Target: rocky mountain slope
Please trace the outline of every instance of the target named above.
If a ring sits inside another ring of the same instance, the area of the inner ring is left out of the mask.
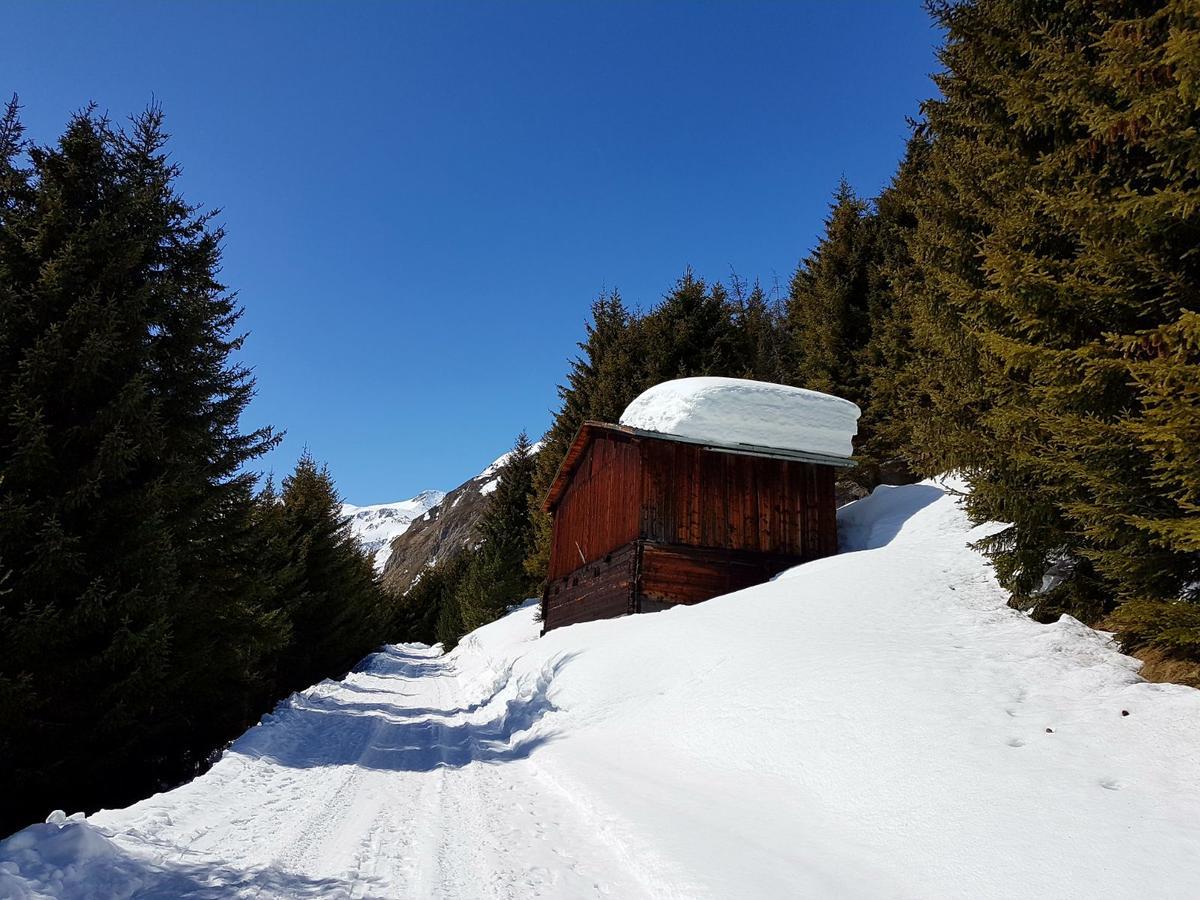
[[[401,595],[410,588],[421,571],[427,566],[469,544],[474,538],[475,527],[482,513],[487,497],[499,483],[498,473],[509,455],[505,453],[481,472],[444,495],[440,503],[430,508],[394,539],[382,570],[384,588]],[[541,444],[534,444],[535,453]]]
[[[441,503],[446,493],[436,490],[427,490],[408,500],[365,506],[356,506],[345,502],[342,506],[342,514],[350,519],[351,530],[366,550],[373,556],[376,570],[382,571],[389,555],[392,540],[405,532],[413,521]]]

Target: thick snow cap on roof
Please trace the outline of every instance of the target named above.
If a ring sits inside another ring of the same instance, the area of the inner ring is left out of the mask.
[[[727,446],[739,444],[849,458],[860,412],[856,404],[829,394],[772,383],[721,377],[690,377],[663,382],[643,392],[624,410],[619,424],[639,429]]]

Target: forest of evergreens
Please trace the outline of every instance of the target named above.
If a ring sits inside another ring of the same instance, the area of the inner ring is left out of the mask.
[[[385,597],[340,517],[331,475],[306,455],[280,485],[258,483],[252,464],[278,440],[270,428],[244,432],[238,422],[254,389],[250,373],[236,364],[238,304],[217,278],[222,231],[177,194],[157,109],[122,131],[90,111],[76,116],[53,147],[25,143],[14,103],[0,130],[0,792],[5,799],[0,833],[52,809],[120,804],[186,777],[286,692],[341,672],[383,640],[454,641],[540,589],[550,525],[539,503],[580,422],[616,419],[630,399],[655,382],[690,375],[728,375],[794,384],[847,396],[863,409],[852,479],[859,487],[956,470],[970,482],[969,514],[1012,524],[983,544],[1014,604],[1044,621],[1066,613],[1116,632],[1124,647],[1184,681],[1200,674],[1200,13],[1188,2],[1049,3],[979,0],[930,6],[945,35],[936,99],[925,102],[891,184],[873,199],[836,184],[822,235],[785,286],[709,281],[689,269],[652,309],[630,309],[614,291],[597,298],[539,453],[522,434],[485,509],[476,544],[430,568],[404,597]]]

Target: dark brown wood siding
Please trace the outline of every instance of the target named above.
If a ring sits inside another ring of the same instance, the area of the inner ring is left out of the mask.
[[[567,487],[553,512],[553,538],[547,578],[553,581],[573,571],[582,565],[599,559],[637,538],[640,499],[639,454],[632,437],[618,432],[602,433],[596,435],[578,461]]]
[[[588,422],[576,437],[544,505],[553,515],[553,532],[547,586],[543,595],[544,629],[653,609],[676,603],[694,603],[760,583],[792,565],[836,553],[835,469],[831,466],[731,452]]]
[[[803,557],[734,550],[689,547],[647,543],[642,545],[638,597],[640,603],[657,607],[666,604],[691,604],[765,582],[778,573],[803,561]]]
[[[641,451],[641,487],[640,538],[657,543],[746,551],[813,559],[836,552],[836,522],[834,500],[834,469],[828,466],[710,450],[695,444],[646,438],[638,443]]]
[[[599,559],[581,567],[567,575],[549,582],[543,595],[543,626],[545,630],[579,622],[615,617],[635,612],[634,591],[638,553],[638,542],[631,542]]]

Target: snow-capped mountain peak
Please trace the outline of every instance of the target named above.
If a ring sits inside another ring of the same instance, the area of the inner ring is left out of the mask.
[[[487,481],[479,489],[479,493],[486,496],[496,490],[500,482],[499,472],[512,456],[513,451],[509,450],[496,459],[485,469],[471,480],[472,482]],[[530,455],[538,453],[543,445],[543,441],[537,441],[530,446]]]
[[[435,490],[426,490],[410,499],[389,503],[360,506],[346,503],[342,504],[342,514],[350,520],[351,531],[373,558],[376,570],[381,572],[390,552],[392,540],[406,531],[413,521],[421,517],[442,502],[446,492]]]

